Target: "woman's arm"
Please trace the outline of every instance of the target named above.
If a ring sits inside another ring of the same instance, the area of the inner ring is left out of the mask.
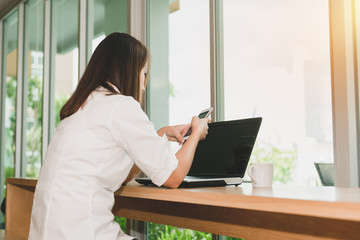
[[[138,176],[141,171],[138,167],[134,164],[128,175],[128,176],[124,182],[123,181],[123,185],[125,185],[129,182],[136,177]]]
[[[187,141],[183,145],[180,150],[175,154],[179,162],[177,168],[173,172],[168,179],[163,185],[163,186],[171,188],[177,188],[181,183],[187,174],[191,167],[195,152],[199,141],[205,138],[207,134],[209,118],[201,119],[194,117],[191,124],[192,132]]]
[[[177,170],[181,173],[186,171],[186,175],[189,170],[191,166],[193,157],[199,140],[196,139],[200,138],[194,133],[186,142],[182,148],[178,151],[176,155],[177,159],[185,159],[181,165],[180,169]],[[187,124],[173,126],[169,126],[161,128],[157,133],[160,136],[166,135],[170,141],[175,141],[181,144],[185,143],[183,138],[190,128],[192,124]],[[133,179],[137,177],[137,175],[142,171],[134,164],[128,175],[127,179],[124,181],[123,185],[125,185]],[[173,178],[181,177],[182,174],[177,174]],[[184,177],[179,181],[181,182],[185,176]]]

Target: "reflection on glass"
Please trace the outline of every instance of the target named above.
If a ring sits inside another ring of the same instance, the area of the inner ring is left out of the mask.
[[[25,153],[26,161],[26,177],[37,177],[39,173],[41,165],[42,147],[42,103],[43,81],[43,20],[44,4],[42,0],[31,0],[26,2],[25,9],[25,35],[24,49],[26,49],[25,56],[25,62],[27,66],[24,68],[25,74],[25,80],[24,89],[27,89],[27,94],[23,97],[27,97],[26,122],[26,149]]]
[[[53,43],[55,47],[53,59],[55,63],[53,76],[55,96],[55,127],[60,123],[60,118],[59,114],[62,107],[76,88],[78,80],[78,11],[79,2],[75,0],[54,0],[52,6],[52,33]]]
[[[17,69],[17,63],[18,27],[18,11],[15,11],[8,17],[4,20],[4,52],[5,80],[6,85],[5,88],[6,92],[5,97],[5,129],[4,144],[5,154],[4,159],[5,175],[5,179],[9,177],[14,177],[15,165],[16,123],[16,113]]]
[[[99,43],[108,35],[114,32],[127,32],[127,0],[110,0],[106,1],[102,0],[89,0],[89,5],[92,6],[93,12],[92,10],[89,19],[90,24],[89,28],[90,34],[92,41],[92,53]]]
[[[313,162],[333,162],[331,99],[330,58],[329,35],[329,12],[327,0],[314,1],[310,0],[299,1],[295,0],[284,1],[250,0],[239,1],[235,0],[224,0],[223,5],[224,55],[225,119],[247,118],[257,116],[263,117],[263,122],[253,154],[252,161],[275,162],[275,181],[285,183],[292,183],[304,185],[315,185],[319,181]]]
[[[191,118],[199,114],[201,110],[210,107],[210,61],[209,18],[209,0],[199,0],[195,1],[189,0],[173,0],[169,1],[155,0],[149,0],[147,12],[148,20],[148,34],[147,45],[152,56],[151,61],[151,69],[149,82],[147,88],[147,113],[157,129],[169,124],[170,125],[187,123],[191,122]],[[148,223],[148,239],[212,239],[211,234],[205,233],[152,223]],[[172,145],[174,152],[178,150],[178,144]]]

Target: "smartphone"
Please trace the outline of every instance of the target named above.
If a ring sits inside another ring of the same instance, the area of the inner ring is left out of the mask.
[[[211,107],[208,108],[203,110],[199,113],[198,117],[201,119],[209,117],[213,110],[213,108]],[[188,132],[185,134],[184,139],[187,140],[192,131],[191,132],[191,127]]]
[[[200,119],[204,118],[209,117],[213,110],[213,108],[212,107],[202,110],[198,116]]]

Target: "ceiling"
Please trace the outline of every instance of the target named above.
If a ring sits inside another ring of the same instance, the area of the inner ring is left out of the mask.
[[[20,0],[0,0],[0,19],[1,19],[15,6],[20,2],[22,1]]]
[[[74,24],[78,21],[79,7],[78,1],[70,0],[58,0],[53,2],[54,5],[52,13],[52,26],[51,30],[52,38],[55,42],[57,49],[57,53],[65,53],[77,47],[78,43],[78,24]],[[88,24],[93,27],[93,37],[97,37],[103,34],[108,34],[115,31],[126,31],[127,23],[127,0],[94,0],[93,22]],[[43,30],[44,22],[43,17],[37,17],[39,11],[42,12],[44,7],[44,0],[28,1],[28,16],[25,20],[25,28],[30,30],[27,36],[30,42],[29,50],[43,49]],[[17,48],[18,41],[18,32],[17,28],[18,22],[18,18],[16,12],[10,15],[9,12],[20,3],[27,0],[0,0],[0,19],[4,19],[4,31],[6,34],[7,50],[10,52]]]

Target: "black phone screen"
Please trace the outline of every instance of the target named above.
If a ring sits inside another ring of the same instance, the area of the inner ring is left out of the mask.
[[[197,116],[201,119],[204,118],[205,118],[208,113],[208,111],[205,112],[201,113]]]

